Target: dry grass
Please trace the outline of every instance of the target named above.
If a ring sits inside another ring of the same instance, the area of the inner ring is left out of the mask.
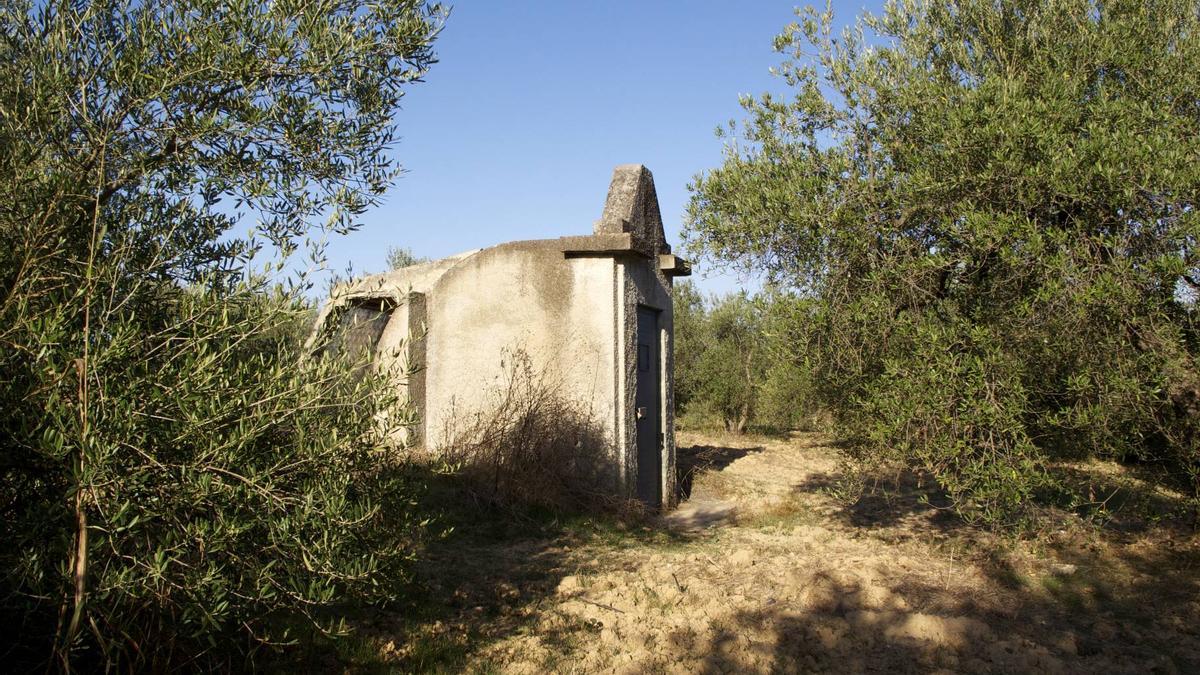
[[[454,421],[442,437],[451,439],[439,454],[464,481],[471,495],[479,502],[494,506],[539,507],[563,511],[602,507],[611,510],[628,510],[630,505],[614,497],[615,478],[604,450],[607,445],[603,431],[589,408],[564,396],[559,385],[545,373],[535,371],[527,354],[518,350],[507,355],[508,370],[503,385],[490,393],[489,401],[481,410],[449,416]]]
[[[671,520],[551,519],[534,528],[490,537],[460,532],[429,552],[420,577],[427,590],[409,609],[370,627],[371,644],[394,646],[379,655],[379,667],[409,671],[476,670],[500,672],[932,672],[1163,673],[1200,671],[1200,543],[1175,521],[1136,518],[1129,512],[1103,521],[1059,511],[1059,526],[1018,541],[969,527],[939,509],[929,484],[901,474],[870,481],[855,502],[840,501],[831,494],[840,472],[837,454],[819,435],[802,434],[789,437],[724,438],[682,435],[680,453],[691,461],[692,500],[729,501],[738,515],[697,529],[676,530]]]

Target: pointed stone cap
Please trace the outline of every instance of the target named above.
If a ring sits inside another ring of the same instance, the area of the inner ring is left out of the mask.
[[[648,256],[670,253],[671,249],[666,240],[652,174],[645,166],[638,164],[618,165],[614,170],[602,217],[594,224],[595,235],[630,233],[634,249]]]

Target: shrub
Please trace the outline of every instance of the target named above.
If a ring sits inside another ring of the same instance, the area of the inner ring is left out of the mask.
[[[25,657],[44,657],[56,641],[64,664],[102,658],[109,668],[157,668],[189,662],[236,659],[239,650],[281,641],[287,616],[302,617],[333,631],[319,608],[350,600],[381,601],[394,594],[421,524],[406,502],[417,492],[398,452],[385,444],[391,430],[378,421],[397,404],[381,376],[362,377],[342,359],[303,359],[293,335],[279,328],[308,313],[296,298],[241,287],[232,294],[167,287],[160,290],[154,329],[134,315],[111,315],[89,341],[74,328],[73,301],[57,311],[10,315],[3,338],[16,348],[0,359],[7,460],[3,477],[3,610],[22,619]]]
[[[294,340],[296,327],[308,313],[306,279],[281,280],[297,261],[290,257],[316,232],[353,230],[356,216],[376,202],[394,174],[385,152],[394,134],[393,114],[404,87],[427,69],[439,14],[423,2],[297,4],[293,3],[130,0],[37,3],[14,0],[0,8],[0,347],[0,611],[18,630],[17,668],[52,659],[50,668],[145,669],[243,667],[242,659],[300,618],[331,628],[322,611],[343,600],[387,600],[420,527],[407,502],[415,492],[401,462],[384,443],[390,403],[380,375],[358,376],[347,359],[307,359]],[[255,235],[231,231],[244,215],[258,216]],[[321,264],[320,247],[313,243],[312,263]],[[262,250],[281,254],[267,265]]]
[[[725,263],[753,267],[817,300],[807,347],[823,399],[864,460],[893,456],[934,473],[957,497],[961,513],[997,524],[1019,521],[1046,464],[1060,458],[1095,456],[1163,462],[1200,503],[1200,446],[1195,413],[1200,395],[1197,322],[1200,150],[1195,102],[1200,88],[1200,17],[1193,2],[970,0],[901,0],[839,35],[832,32],[832,10],[804,12],[775,42],[786,59],[778,71],[794,95],[744,99],[749,116],[721,167],[696,179],[687,235],[692,244]]]
[[[690,283],[684,282],[675,287],[675,352],[676,408],[690,422],[706,426],[719,426],[730,432],[743,433],[753,426],[785,431],[802,424],[813,413],[810,369],[804,358],[803,344],[807,327],[807,301],[770,288],[755,297],[743,292],[704,300]]]
[[[546,372],[535,369],[528,354],[517,348],[506,353],[504,382],[486,393],[486,401],[478,410],[455,412],[444,433],[445,443],[437,452],[466,482],[472,494],[483,503],[502,507],[531,506],[566,511],[614,504],[616,481],[608,451],[609,441],[589,407],[564,397],[557,382]]]

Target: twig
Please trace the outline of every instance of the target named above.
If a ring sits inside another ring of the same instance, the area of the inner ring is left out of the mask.
[[[603,608],[619,613],[624,614],[624,611],[609,605],[592,601],[582,597],[576,598],[581,601],[598,607]]]

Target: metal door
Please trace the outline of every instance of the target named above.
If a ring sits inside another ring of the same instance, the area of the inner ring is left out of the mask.
[[[639,499],[655,509],[661,505],[662,473],[660,352],[660,342],[658,325],[659,311],[639,305],[637,315],[636,360],[636,395],[635,410],[637,437],[637,492]]]

